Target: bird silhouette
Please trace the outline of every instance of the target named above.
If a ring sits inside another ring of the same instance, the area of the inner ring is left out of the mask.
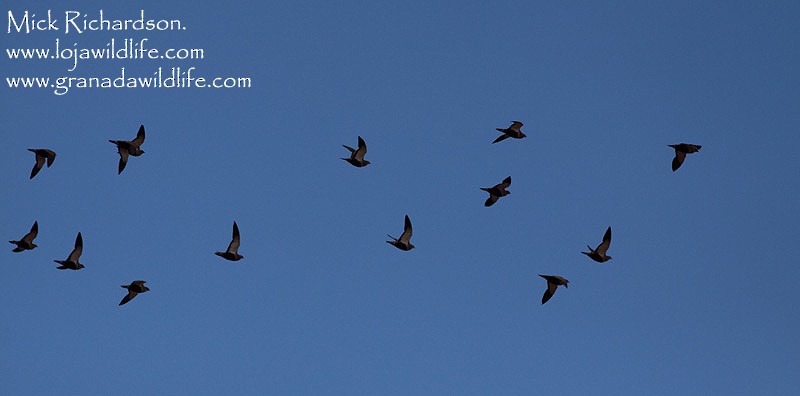
[[[28,149],[28,151],[34,152],[36,161],[31,171],[29,179],[31,179],[36,176],[46,162],[48,168],[52,165],[56,157],[56,153],[54,151],[47,149]]]
[[[66,260],[55,260],[53,261],[61,265],[56,268],[62,270],[66,269],[77,270],[84,268],[84,265],[79,262],[79,259],[82,253],[83,245],[82,236],[80,232],[77,235],[75,243],[74,248]]]
[[[504,134],[495,139],[492,143],[493,144],[509,138],[509,137],[519,139],[525,138],[527,135],[522,132],[520,128],[523,126],[523,123],[519,121],[512,121],[512,125],[505,129],[501,128],[496,128],[496,130]]]
[[[687,154],[698,152],[702,146],[693,144],[681,143],[682,144],[667,145],[675,149],[675,156],[672,161],[672,168],[673,172],[680,168],[683,163],[685,159]]]
[[[343,147],[350,151],[351,155],[349,158],[340,158],[346,161],[356,167],[363,167],[371,163],[370,161],[363,159],[367,151],[367,147],[363,139],[358,135],[358,150],[343,144]]]
[[[561,276],[549,275],[540,275],[539,276],[547,280],[547,288],[544,293],[541,301],[544,305],[553,296],[558,286],[563,286],[568,288],[569,281]]]
[[[25,250],[32,250],[38,246],[32,242],[37,237],[38,233],[38,221],[35,221],[32,227],[29,232],[22,239],[18,241],[9,241],[9,242],[18,246],[11,251],[13,252],[21,252]]]
[[[137,133],[136,138],[131,141],[115,140],[110,140],[108,141],[116,145],[120,156],[118,167],[118,175],[125,169],[129,156],[140,156],[145,152],[139,147],[145,142],[145,129],[143,125],[141,125]]]
[[[385,241],[388,243],[396,247],[401,250],[408,251],[416,247],[410,243],[410,239],[412,236],[412,225],[408,215],[405,215],[404,231],[399,238],[395,238],[387,234],[388,237],[394,239],[391,241]]]
[[[581,252],[589,257],[593,260],[600,263],[605,262],[613,258],[611,256],[605,255],[610,246],[611,240],[611,227],[609,226],[604,234],[602,242],[594,249],[587,245],[587,247],[591,252]]]
[[[233,223],[232,240],[229,245],[225,252],[215,252],[215,254],[227,260],[233,261],[237,261],[242,259],[245,257],[238,254],[238,249],[240,245],[240,234],[238,226],[235,220]]]
[[[492,206],[500,198],[511,193],[505,189],[510,186],[511,182],[511,177],[509,176],[502,181],[502,183],[496,185],[490,188],[480,188],[480,189],[489,193],[491,195],[487,199],[484,204],[487,207]]]
[[[121,287],[127,289],[128,291],[127,295],[125,295],[118,305],[121,306],[125,304],[134,298],[140,293],[143,293],[151,290],[143,284],[147,282],[143,280],[136,280],[127,285],[121,285]]]

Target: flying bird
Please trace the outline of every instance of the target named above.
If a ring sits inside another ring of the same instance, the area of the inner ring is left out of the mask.
[[[32,250],[38,246],[32,242],[38,234],[38,221],[35,221],[29,233],[26,234],[21,240],[17,241],[9,241],[9,242],[18,246],[11,251],[13,252],[21,252],[25,250]]]
[[[53,261],[61,265],[56,268],[62,270],[66,269],[77,270],[84,268],[83,264],[79,263],[79,259],[82,253],[83,245],[81,233],[79,232],[77,235],[75,243],[74,248],[66,260],[55,260]]]
[[[553,296],[558,286],[563,286],[568,288],[569,281],[561,276],[549,275],[538,275],[547,280],[547,288],[544,293],[541,301],[543,305]]]
[[[702,146],[693,144],[681,143],[682,144],[669,145],[667,146],[674,148],[675,152],[675,156],[672,161],[672,168],[673,172],[677,170],[683,163],[685,159],[687,154],[698,152]]]
[[[46,162],[48,168],[52,165],[56,157],[56,153],[54,151],[47,149],[29,149],[27,150],[35,153],[36,162],[33,167],[30,175],[29,180],[36,176]]]
[[[492,206],[500,198],[511,193],[505,189],[510,186],[511,182],[511,177],[509,176],[502,181],[502,183],[496,185],[490,188],[480,188],[480,189],[489,193],[491,195],[487,199],[484,204],[487,207]]]
[[[589,257],[593,260],[601,263],[612,259],[612,256],[605,255],[610,246],[611,240],[611,227],[609,226],[604,234],[602,242],[594,249],[587,245],[587,247],[591,252],[581,252]]]
[[[145,137],[145,129],[143,125],[141,125],[137,133],[136,138],[131,141],[113,140],[108,141],[116,145],[120,156],[120,159],[118,167],[118,175],[125,169],[129,156],[140,156],[145,152],[139,147],[144,143]]]
[[[237,223],[234,221],[233,223],[232,240],[229,245],[225,252],[215,252],[215,254],[227,260],[233,261],[237,261],[242,259],[245,257],[238,254],[238,249],[240,245],[240,235]]]
[[[386,235],[394,241],[385,241],[388,243],[396,247],[401,250],[408,251],[416,247],[410,243],[410,239],[412,236],[412,225],[408,215],[405,215],[404,231],[399,238],[395,238],[388,234]]]
[[[346,161],[356,167],[363,167],[371,163],[369,160],[364,160],[364,156],[367,151],[367,147],[363,139],[358,135],[358,150],[343,144],[343,147],[350,151],[351,155],[349,158],[340,158]]]
[[[129,285],[121,285],[121,287],[128,290],[127,296],[126,294],[120,302],[119,307],[125,304],[131,300],[136,297],[137,294],[146,292],[150,290],[148,287],[144,286],[145,280],[135,280]]]
[[[503,134],[493,141],[492,144],[499,142],[506,139],[510,137],[512,138],[521,139],[526,137],[527,135],[523,133],[520,129],[523,125],[523,123],[519,121],[512,121],[512,125],[505,129],[501,128],[496,128],[496,130],[503,133]]]

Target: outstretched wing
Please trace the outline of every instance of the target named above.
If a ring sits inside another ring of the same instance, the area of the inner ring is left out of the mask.
[[[50,167],[53,163],[56,157],[56,153],[54,151],[47,149],[42,149],[42,150],[45,154],[45,156],[47,160],[47,166]]]
[[[22,241],[29,243],[30,243],[35,239],[38,234],[38,221],[35,221],[35,222],[31,229],[29,233],[25,235],[22,239]]]
[[[36,161],[33,168],[32,169],[29,179],[31,179],[40,171],[44,164],[46,160],[45,156],[40,155],[38,151],[34,151],[36,155],[35,154],[35,159]]]
[[[83,244],[82,237],[81,233],[79,232],[76,238],[75,245],[73,250],[68,257],[66,261],[77,263],[82,253]]]
[[[603,240],[597,247],[595,251],[602,256],[605,256],[607,251],[610,246],[611,240],[611,227],[609,226],[606,231],[604,235]]]
[[[492,143],[493,144],[499,142],[508,138],[509,137],[508,135],[504,133],[504,134],[495,139]]]
[[[353,158],[360,161],[363,161],[364,156],[367,152],[367,147],[365,142],[359,135],[358,138],[358,148],[353,154]]]
[[[484,204],[486,207],[490,207],[491,206],[498,201],[499,197],[500,196],[490,193],[490,195],[487,199]]]
[[[412,224],[407,214],[405,217],[404,230],[398,240],[403,243],[408,244],[412,235]]]
[[[134,298],[138,293],[129,289],[128,290],[128,294],[120,301],[119,306],[121,306],[125,304]]]
[[[512,125],[507,129],[513,130],[518,133],[521,133],[521,129],[520,129],[523,125],[523,123],[519,121],[512,121]]]
[[[510,186],[511,184],[511,178],[510,176],[506,178],[505,178],[502,183],[497,185],[496,187],[502,190]]]
[[[238,227],[238,226],[234,220],[233,226],[232,239],[227,249],[227,252],[235,254],[237,254],[239,246],[240,246],[240,233]]]
[[[554,294],[557,288],[557,285],[553,283],[548,280],[547,287],[547,288],[544,293],[542,299],[542,304],[545,304]]]
[[[143,125],[140,125],[140,127],[137,133],[137,135],[135,139],[131,141],[131,144],[137,147],[141,146],[144,142],[145,138],[145,129]]]
[[[357,149],[355,149],[351,147],[346,145],[341,145],[345,148],[351,153],[351,158],[353,158],[354,154],[356,150]]]
[[[119,164],[118,165],[118,174],[122,174],[121,173],[125,168],[128,160],[129,154],[129,153],[128,149],[122,146],[118,146],[118,152],[120,156]]]
[[[675,156],[672,161],[672,168],[673,172],[677,170],[683,163],[686,157],[686,153],[682,151],[681,151],[676,148],[675,151]]]

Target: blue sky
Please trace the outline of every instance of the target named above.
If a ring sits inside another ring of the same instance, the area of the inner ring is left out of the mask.
[[[69,9],[116,18],[180,19],[188,29],[178,32],[45,32],[0,34],[4,124],[1,161],[0,230],[5,240],[20,239],[38,219],[37,250],[3,254],[4,286],[0,291],[0,393],[12,395],[141,393],[158,394],[572,395],[791,394],[800,390],[797,297],[798,154],[800,115],[800,5],[795,2],[636,2],[292,2],[245,6],[229,2],[136,2],[111,6],[87,1],[26,3],[12,0],[2,11],[62,14]],[[8,89],[4,77],[117,76],[121,67],[145,77],[158,67],[195,67],[198,76],[250,76],[250,89],[74,89],[60,97],[48,89]],[[8,60],[6,48],[50,48],[55,40],[100,48],[111,39],[148,38],[151,48],[204,48],[202,60],[82,61],[73,73],[68,62]],[[146,151],[117,176],[118,154],[108,139],[132,140],[140,123],[147,127]],[[588,244],[596,246],[609,224],[614,230],[610,262],[598,264],[579,253]],[[79,230],[84,237],[83,271],[57,271],[52,260],[66,258]],[[415,249],[405,253],[385,243],[385,234],[400,235],[405,213],[413,220]],[[230,263],[212,254],[227,247],[234,219],[241,229],[244,260]],[[370,166],[358,169],[340,160],[360,135],[367,141]],[[54,165],[28,180],[34,157],[26,148],[49,148],[59,153]],[[675,174],[669,167],[674,152],[666,145],[683,142],[703,145]],[[561,275],[572,281],[545,305],[539,303],[546,284],[537,274]],[[510,175],[512,193],[487,209],[483,190]],[[152,290],[119,308],[123,283],[145,279]],[[497,129],[519,119],[528,138],[492,144]]]

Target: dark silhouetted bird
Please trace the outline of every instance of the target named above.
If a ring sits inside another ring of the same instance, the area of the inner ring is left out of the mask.
[[[487,207],[492,206],[500,198],[511,193],[505,189],[510,186],[511,182],[511,176],[505,178],[502,183],[496,185],[490,188],[480,188],[480,189],[489,193],[491,195],[487,199],[484,204]]]
[[[126,304],[128,302],[134,298],[140,293],[148,292],[150,289],[143,285],[147,282],[143,280],[135,280],[129,285],[121,285],[121,287],[127,289],[128,291],[127,295],[120,301],[119,306]]]
[[[558,286],[563,286],[568,288],[569,281],[561,276],[549,275],[538,275],[547,280],[547,288],[544,293],[541,301],[543,305],[553,296]]]
[[[82,253],[83,245],[81,233],[79,232],[77,235],[75,243],[74,248],[66,260],[53,260],[61,265],[56,268],[62,270],[66,269],[77,270],[84,268],[83,264],[79,263],[79,259]]]
[[[367,151],[367,147],[363,139],[358,135],[358,149],[354,149],[344,144],[343,147],[350,151],[351,155],[349,158],[341,158],[354,166],[359,167],[363,167],[371,163],[369,161],[363,159]]]
[[[410,243],[410,239],[412,236],[412,224],[407,214],[405,218],[404,230],[399,239],[387,234],[387,236],[393,239],[393,241],[385,241],[388,243],[404,251],[408,251],[416,247]]]
[[[683,163],[685,159],[687,154],[698,152],[702,146],[693,144],[681,143],[682,144],[669,145],[667,146],[674,148],[675,152],[675,156],[672,161],[672,168],[673,172],[677,170]]]
[[[611,227],[609,226],[604,234],[602,242],[594,249],[587,245],[587,247],[591,252],[581,252],[589,257],[593,260],[601,263],[612,259],[612,256],[605,255],[610,246],[611,240]]]
[[[509,127],[504,129],[500,128],[496,128],[496,130],[503,133],[503,134],[493,141],[492,144],[499,142],[506,139],[510,137],[512,138],[521,139],[526,137],[527,135],[523,133],[520,129],[523,125],[523,123],[519,121],[512,121],[512,125]]]
[[[29,233],[26,234],[21,240],[17,241],[9,241],[9,242],[18,246],[11,251],[13,252],[21,252],[25,250],[32,250],[38,246],[32,242],[37,237],[38,233],[38,221],[35,221]]]
[[[29,149],[27,150],[35,153],[36,161],[30,175],[29,179],[32,179],[41,169],[46,162],[48,167],[50,167],[54,161],[56,157],[56,153],[54,151],[47,149]]]
[[[245,257],[238,254],[238,249],[240,245],[240,234],[237,223],[234,221],[233,223],[232,240],[229,245],[225,252],[215,252],[215,254],[228,260],[233,261],[237,261],[242,259]]]
[[[140,156],[145,152],[139,147],[144,143],[145,137],[145,129],[143,125],[141,125],[134,140],[130,141],[114,140],[108,140],[117,146],[120,157],[118,168],[118,175],[125,169],[129,155],[134,156]]]

